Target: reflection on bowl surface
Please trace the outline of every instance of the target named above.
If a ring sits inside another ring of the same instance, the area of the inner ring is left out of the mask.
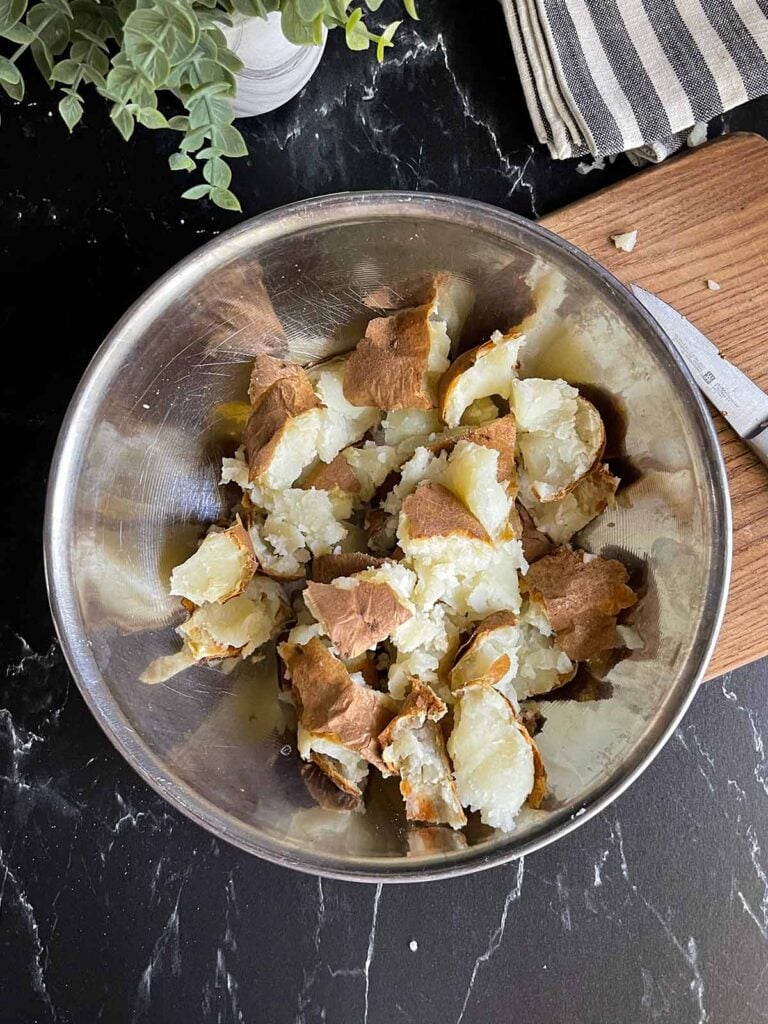
[[[47,571],[54,614],[70,667],[95,716],[132,765],[164,796],[199,823],[249,851],[302,870],[363,879],[419,879],[474,870],[520,855],[562,835],[613,799],[651,759],[688,705],[714,645],[725,599],[730,563],[730,525],[724,469],[708,415],[666,342],[628,293],[592,262],[541,228],[468,200],[385,192],[316,199],[248,221],[193,255],[146,294],[116,327],[88,370],[62,431],[51,480],[46,528]],[[337,813],[316,807],[301,775],[278,701],[275,655],[228,675],[200,665],[155,688],[138,679],[150,660],[178,648],[174,628],[183,616],[167,592],[170,567],[191,553],[202,529],[225,510],[217,482],[220,456],[231,452],[232,437],[217,427],[213,409],[244,397],[249,362],[263,350],[307,363],[353,347],[391,286],[417,273],[447,270],[471,282],[479,297],[462,343],[474,344],[504,316],[515,316],[516,281],[535,261],[557,277],[563,295],[549,328],[522,355],[522,374],[566,379],[584,389],[607,419],[609,457],[624,480],[615,509],[584,530],[579,543],[597,553],[622,559],[644,593],[632,616],[645,645],[592,680],[583,678],[545,706],[546,726],[537,738],[549,772],[551,796],[542,811],[526,810],[509,836],[476,824],[468,829],[466,843],[433,829],[415,839],[405,827],[395,780],[377,784],[366,815]]]

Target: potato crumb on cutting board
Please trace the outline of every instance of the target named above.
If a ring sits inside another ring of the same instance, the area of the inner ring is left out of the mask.
[[[636,245],[638,237],[638,230],[631,230],[631,231],[613,234],[610,237],[616,249],[625,252],[632,252]]]

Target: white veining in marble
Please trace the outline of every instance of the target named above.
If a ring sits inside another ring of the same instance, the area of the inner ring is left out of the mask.
[[[460,1012],[455,1024],[462,1024],[469,1004],[480,969],[489,962],[502,943],[506,929],[508,916],[511,905],[519,900],[522,892],[525,864],[525,858],[520,858],[512,867],[515,877],[514,884],[505,897],[499,922],[496,928],[492,933],[487,947],[475,960]]]

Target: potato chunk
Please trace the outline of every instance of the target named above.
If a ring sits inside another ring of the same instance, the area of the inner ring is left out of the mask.
[[[596,408],[563,380],[531,379],[515,381],[512,396],[512,405],[519,429],[518,442],[524,470],[520,478],[521,497],[525,505],[531,495],[538,502],[556,501],[566,496],[601,459],[605,443],[605,429]]]
[[[338,745],[377,767],[387,775],[388,770],[382,759],[379,737],[395,714],[390,697],[353,680],[345,666],[329,652],[320,639],[314,636],[305,644],[282,643],[278,649],[290,679],[304,739],[300,739],[300,752],[304,757],[311,749],[342,760]],[[322,741],[327,741],[338,746],[325,747]],[[350,772],[357,762],[350,759]]]
[[[239,518],[228,530],[208,533],[195,553],[183,563],[175,568],[171,575],[170,594],[186,598],[197,606],[207,603],[222,603],[239,594],[244,590],[252,578],[256,569],[256,560],[252,543]]]
[[[400,777],[400,790],[405,802],[407,819],[434,824],[447,824],[457,829],[466,825],[466,818],[459,801],[439,722],[446,713],[446,706],[427,685],[413,678],[410,692],[401,710],[380,736],[383,759],[392,773]]]
[[[517,373],[517,365],[520,349],[525,339],[517,331],[505,336],[497,331],[491,337],[489,341],[459,356],[441,378],[439,386],[438,401],[440,416],[450,429],[459,426],[465,412],[477,400],[494,396],[508,399]]]
[[[533,794],[538,803],[543,797],[547,784],[542,781],[543,767],[539,758],[535,758],[533,741],[517,719],[513,707],[504,696],[492,687],[481,684],[468,687],[459,692],[454,711],[455,724],[448,742],[448,751],[453,761],[457,788],[462,805],[480,812],[481,820],[486,824],[507,831],[514,830],[516,817],[524,803]]]
[[[531,565],[526,578],[532,601],[542,607],[563,651],[575,661],[586,660],[602,652],[619,646],[616,625],[618,612],[635,605],[637,597],[627,584],[628,574],[623,564],[616,560],[610,560],[561,547]]]
[[[564,544],[605,510],[612,502],[620,482],[619,478],[611,474],[607,466],[599,464],[579,481],[572,491],[559,500],[547,502],[538,502],[531,496],[528,509],[538,530],[542,531],[556,544]]]

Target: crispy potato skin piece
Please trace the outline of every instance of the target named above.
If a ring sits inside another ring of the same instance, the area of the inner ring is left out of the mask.
[[[257,406],[270,387],[281,379],[293,380],[297,382],[308,379],[306,373],[301,364],[285,361],[265,353],[256,356],[250,378],[248,392],[251,405]]]
[[[322,407],[305,375],[299,378],[289,377],[280,378],[268,388],[251,414],[245,427],[244,440],[250,480],[255,480],[267,469],[292,418],[312,409]]]
[[[346,778],[336,768],[331,758],[313,750],[310,761],[302,764],[301,773],[308,791],[319,806],[327,810],[342,811],[353,811],[361,808],[363,792],[361,788]]]
[[[389,559],[381,558],[362,552],[343,552],[320,555],[314,558],[312,564],[312,581],[323,584],[331,584],[336,578],[352,576],[369,568],[378,568],[388,563]]]
[[[407,518],[409,538],[413,540],[444,536],[459,535],[490,543],[490,537],[482,525],[446,487],[436,483],[421,484],[403,503],[402,512]]]
[[[331,491],[338,490],[353,495],[358,495],[361,491],[361,483],[341,451],[330,463],[320,463],[309,472],[300,486],[305,489],[314,489]]]
[[[400,311],[391,316],[375,318],[369,322],[365,336],[348,358],[344,374],[343,391],[347,401],[356,406],[371,406],[388,411],[407,408],[431,409],[434,405],[427,386],[427,371],[432,339],[429,323],[430,304]]]
[[[529,565],[551,552],[554,546],[546,534],[537,529],[534,520],[526,508],[518,501],[515,506],[520,522],[520,530],[524,556]]]
[[[583,661],[617,646],[616,617],[619,612],[635,605],[637,597],[627,584],[628,572],[620,561],[595,558],[584,562],[582,553],[561,547],[532,564],[525,578],[533,599],[542,603],[561,648],[573,661]]]
[[[412,617],[412,612],[401,603],[393,589],[386,583],[361,580],[353,589],[345,589],[333,585],[309,581],[305,593],[305,600],[310,610],[322,624],[342,658],[349,659],[360,655],[391,635],[397,627]]]
[[[334,657],[316,636],[306,644],[283,643],[277,648],[290,674],[292,689],[301,725],[310,733],[328,738],[349,748],[384,772],[388,770],[382,759],[379,737],[394,716],[387,703],[378,692],[354,683],[343,663]]]

